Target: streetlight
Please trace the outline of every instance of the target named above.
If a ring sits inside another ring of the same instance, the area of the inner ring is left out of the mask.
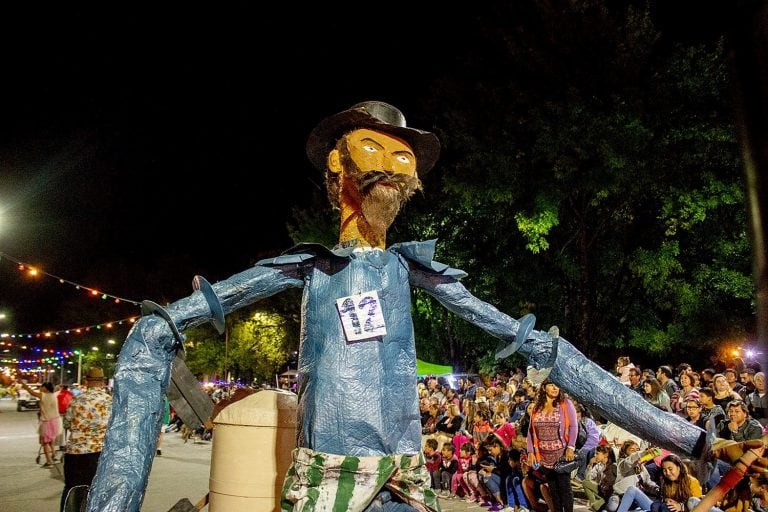
[[[76,350],[75,352],[78,356],[78,360],[77,381],[78,386],[81,382],[81,376],[82,356],[82,351],[80,350]]]

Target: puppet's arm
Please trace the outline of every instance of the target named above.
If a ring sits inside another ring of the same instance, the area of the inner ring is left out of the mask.
[[[579,402],[613,422],[660,447],[697,456],[703,453],[706,443],[706,432],[675,414],[662,412],[623,384],[615,377],[588,359],[566,340],[535,329],[528,338],[521,343],[518,350],[536,368],[551,367],[550,378]],[[453,313],[500,339],[513,343],[519,322],[474,296],[454,278],[412,265],[410,273],[411,283],[429,293]]]
[[[140,318],[131,330],[121,349],[115,374],[112,412],[96,476],[89,493],[87,510],[91,512],[138,512],[141,507],[160,430],[163,413],[163,398],[168,388],[172,361],[182,342],[179,331],[214,320],[217,315],[226,314],[291,287],[303,287],[299,263],[272,268],[256,266],[215,284],[207,290],[216,294],[205,296],[203,288],[163,309],[155,304],[146,310],[147,315]]]

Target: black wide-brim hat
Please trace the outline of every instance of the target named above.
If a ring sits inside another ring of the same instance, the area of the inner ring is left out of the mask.
[[[322,171],[327,170],[327,157],[334,148],[339,138],[351,130],[366,128],[390,134],[406,141],[415,153],[418,175],[423,176],[434,166],[440,154],[440,142],[435,134],[406,126],[406,120],[401,111],[388,103],[377,101],[366,101],[357,104],[346,110],[324,119],[313,129],[308,138],[306,149],[309,159],[316,168]]]

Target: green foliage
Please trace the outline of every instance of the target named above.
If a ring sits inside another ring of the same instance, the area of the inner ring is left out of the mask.
[[[291,353],[298,350],[298,306],[300,299],[295,291],[285,291],[282,295],[230,313],[226,318],[226,335],[220,335],[208,324],[185,331],[186,340],[185,345],[187,352],[186,362],[191,371],[201,377],[215,374],[223,379],[230,373],[233,379],[247,382],[274,383],[274,375],[283,371]]]
[[[387,242],[438,239],[436,260],[469,273],[463,282],[473,294],[516,318],[533,311],[541,331],[556,323],[562,335],[588,355],[607,365],[614,362],[618,351],[635,351],[636,361],[707,349],[727,337],[746,337],[755,325],[749,242],[746,229],[743,176],[734,126],[726,52],[722,39],[684,45],[661,37],[645,4],[595,1],[556,5],[530,0],[518,2],[492,1],[477,6],[465,22],[475,26],[470,52],[458,41],[449,49],[455,68],[442,73],[406,113],[410,119],[429,119],[444,148],[439,163],[424,180],[424,192],[413,197],[390,230]],[[414,289],[413,312],[419,357],[465,370],[477,369],[486,374],[518,360],[496,362],[493,357],[499,341],[475,326],[458,319],[428,295]],[[319,189],[314,205],[306,211],[296,210],[290,230],[292,240],[336,244],[339,222]],[[231,333],[244,341],[235,353],[256,372],[263,372],[252,354],[263,353],[267,365],[281,362],[279,351],[286,338],[265,339],[270,326],[245,322]]]

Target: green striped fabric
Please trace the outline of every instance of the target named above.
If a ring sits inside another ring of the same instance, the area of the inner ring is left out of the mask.
[[[378,457],[358,457],[321,453],[305,448],[296,448],[292,453],[293,462],[288,471],[281,493],[281,511],[286,512],[363,512],[381,490],[386,489],[421,512],[440,512],[437,496],[430,486],[430,476],[421,453],[414,455],[393,455]]]

